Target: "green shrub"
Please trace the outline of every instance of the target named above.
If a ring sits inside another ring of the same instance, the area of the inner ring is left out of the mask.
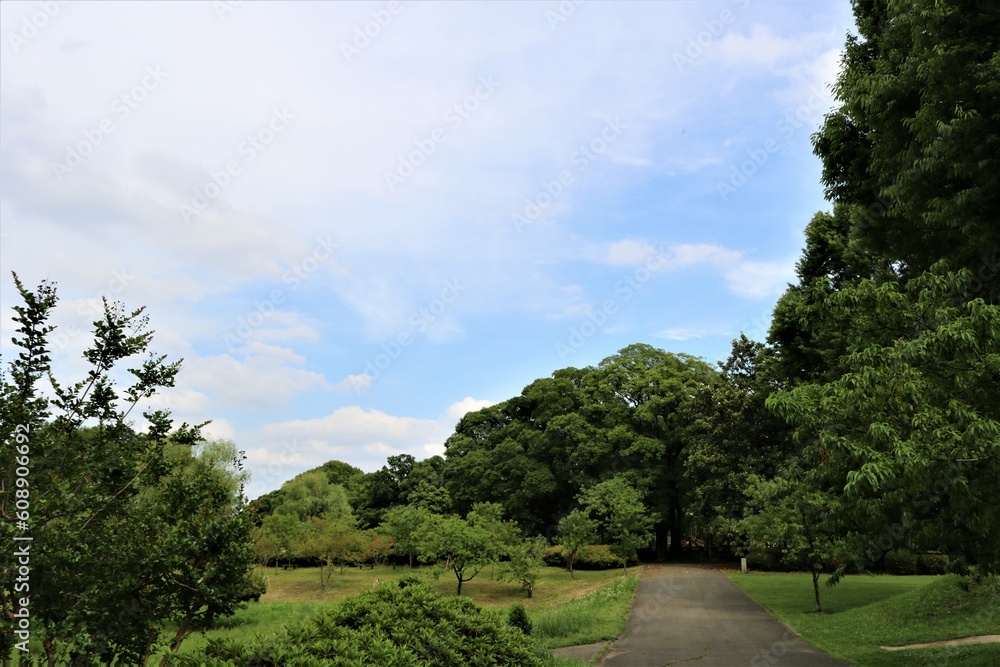
[[[563,548],[557,544],[544,549],[542,552],[542,558],[544,563],[549,566],[565,567],[566,563],[563,554]]]
[[[469,664],[517,667],[542,667],[554,664],[554,658],[521,631],[505,623],[501,611],[481,609],[469,598],[440,596],[423,583],[408,582],[404,587],[388,584],[346,599],[339,604],[300,623],[291,624],[275,637],[257,641],[210,640],[201,651],[171,658],[171,665],[218,667],[222,665],[269,667],[292,665],[325,665],[331,667],[359,667],[377,665],[461,667]]]
[[[756,547],[752,547],[746,551],[747,565],[749,570],[760,571],[783,571],[787,568],[783,565],[780,550],[774,548]]]
[[[396,583],[401,588],[405,588],[412,585],[419,585],[424,583],[422,579],[418,575],[412,574],[404,574],[397,579]]]
[[[574,569],[589,570],[602,570],[623,567],[622,558],[613,553],[609,545],[591,545],[581,548],[574,560]],[[629,560],[629,564],[635,564],[636,560],[633,558]]]
[[[240,596],[240,601],[259,601],[260,596],[267,592],[267,581],[266,576],[257,568],[248,573],[244,586],[244,590]]]
[[[912,575],[917,573],[917,558],[912,554],[905,550],[893,550],[885,555],[885,570],[888,574],[899,575]]]
[[[609,545],[589,545],[580,549],[573,561],[573,570],[600,570],[618,568],[622,567],[622,559],[613,553]],[[561,546],[556,545],[543,550],[542,557],[546,565],[552,566],[565,567],[566,563]],[[632,565],[637,563],[637,559],[631,557],[627,564]]]
[[[519,604],[515,604],[511,608],[508,615],[508,625],[518,629],[528,635],[532,635],[532,624],[523,605]]]
[[[949,563],[948,555],[929,553],[927,554],[921,554],[917,556],[916,565],[917,574],[938,575],[946,574]]]

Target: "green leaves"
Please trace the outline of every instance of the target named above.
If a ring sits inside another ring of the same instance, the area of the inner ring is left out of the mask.
[[[879,497],[892,501],[882,510],[892,516],[917,516],[941,526],[941,534],[913,536],[915,548],[949,550],[991,571],[1000,567],[1000,543],[994,531],[983,527],[1000,518],[990,497],[1000,480],[1000,407],[996,359],[1000,349],[1000,308],[969,297],[973,282],[970,271],[951,272],[944,263],[905,284],[864,282],[830,298],[830,307],[862,315],[854,317],[864,325],[850,330],[851,352],[843,358],[845,374],[831,383],[802,386],[776,396],[768,404],[792,421],[802,442],[814,442],[828,454],[831,473],[853,506]],[[948,504],[923,505],[921,493],[943,482]],[[885,529],[875,524],[866,529],[875,533]]]
[[[986,257],[1000,245],[995,213],[1000,207],[1000,97],[997,93],[1000,63],[996,56],[995,36],[1000,30],[1000,7],[992,3],[934,3],[917,5],[880,1],[854,4],[860,37],[848,39],[841,73],[833,90],[841,106],[827,116],[823,127],[814,137],[814,149],[823,161],[823,180],[829,200],[850,207],[855,223],[851,232],[861,247],[900,264],[904,278],[916,277],[944,257],[957,267],[979,272]],[[995,284],[985,286],[994,299],[1000,292]]]
[[[347,599],[329,611],[318,614],[306,621],[289,627],[280,635],[266,644],[253,642],[245,645],[213,640],[200,654],[176,658],[171,664],[184,665],[219,664],[212,662],[225,660],[238,665],[324,665],[332,667],[358,667],[370,665],[391,665],[409,667],[432,664],[444,667],[463,667],[467,665],[518,667],[537,667],[553,664],[551,655],[535,649],[534,644],[522,631],[507,624],[502,613],[479,608],[467,598],[439,596],[423,584],[411,584],[401,587],[386,583],[375,589]]]
[[[643,502],[643,494],[630,485],[623,476],[618,476],[596,485],[582,492],[578,498],[580,503],[596,521],[602,532],[612,543],[614,552],[625,561],[635,558],[637,549],[648,546],[653,538],[652,528],[656,520],[656,515],[648,511]]]
[[[51,375],[47,336],[55,329],[46,322],[57,301],[54,285],[45,282],[33,293],[14,278],[25,305],[14,307],[19,335],[13,342],[23,349],[0,384],[0,412],[4,431],[18,424],[29,425],[32,558],[31,610],[36,637],[50,643],[57,663],[88,662],[143,664],[165,623],[177,622],[180,626],[172,644],[176,647],[197,623],[230,613],[248,595],[247,574],[252,566],[249,516],[244,512],[243,480],[233,445],[207,445],[195,456],[191,446],[202,440],[198,425],[174,427],[166,411],[148,411],[149,431],[137,434],[126,420],[134,406],[172,384],[180,364],[152,354],[140,368],[130,372],[138,381],[120,395],[115,386],[118,363],[147,351],[153,332],[142,332],[148,322],[141,309],[128,313],[105,302],[104,317],[95,323],[94,343],[83,355],[90,365],[85,377],[74,383],[61,383]],[[11,531],[0,532],[0,601],[7,610],[17,568]],[[9,526],[17,489],[8,483],[0,485],[0,515]],[[10,433],[4,433],[0,453],[4,470],[12,470],[17,454]],[[4,658],[10,655],[12,634],[5,631],[0,649]],[[37,385],[48,378],[53,398]]]

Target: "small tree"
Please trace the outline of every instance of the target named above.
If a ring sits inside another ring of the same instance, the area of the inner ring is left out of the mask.
[[[394,550],[394,543],[392,537],[384,534],[375,529],[371,529],[363,532],[365,543],[365,560],[371,563],[373,569],[384,564]]]
[[[748,538],[759,545],[775,545],[781,549],[783,562],[798,567],[806,567],[811,571],[816,612],[822,612],[819,582],[823,570],[829,563],[848,557],[845,543],[832,523],[839,501],[834,494],[823,490],[804,475],[796,472],[796,466],[790,466],[785,475],[771,480],[755,478],[747,491],[752,511],[743,521]],[[830,586],[838,582],[838,577],[829,581]]]
[[[485,566],[494,561],[497,556],[495,539],[487,530],[479,526],[473,525],[458,516],[438,517],[432,529],[425,534],[418,546],[421,560],[425,562],[435,562],[453,572],[457,581],[457,595],[461,595],[462,584],[473,579]]]
[[[306,524],[291,514],[271,514],[264,518],[257,533],[256,550],[258,557],[264,559],[265,564],[273,560],[277,570],[281,556],[290,558],[294,551],[293,545],[297,545],[299,541],[299,536]]]
[[[392,538],[395,552],[408,557],[410,567],[412,567],[414,559],[419,557],[419,546],[426,532],[434,523],[438,516],[425,509],[412,506],[396,506],[385,512],[380,528],[382,532]]]
[[[562,518],[558,525],[558,533],[557,543],[561,546],[568,571],[573,579],[573,563],[581,548],[597,543],[598,538],[597,534],[598,524],[586,512],[576,509],[569,514]]]
[[[645,507],[642,494],[628,483],[623,476],[618,476],[594,486],[580,494],[579,501],[597,521],[602,531],[612,543],[612,551],[623,560],[623,567],[627,575],[627,560],[636,558],[637,549],[647,546],[652,542],[655,517]]]
[[[534,586],[544,562],[542,557],[548,541],[543,537],[538,536],[533,538],[525,538],[507,549],[508,560],[503,563],[500,569],[500,581],[517,581],[526,592],[528,598],[532,598]]]

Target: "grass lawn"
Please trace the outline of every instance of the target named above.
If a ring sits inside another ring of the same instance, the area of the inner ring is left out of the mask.
[[[958,576],[849,576],[834,588],[823,586],[821,592],[824,614],[814,614],[811,577],[807,574],[760,573],[729,573],[730,580],[797,631],[804,639],[833,656],[862,667],[907,667],[913,665],[946,665],[950,667],[985,667],[1000,664],[1000,644],[897,651],[886,651],[878,647],[952,639],[983,634],[1000,634],[1000,581],[994,580],[965,592]]]
[[[616,637],[622,633],[638,580],[634,577],[624,578],[621,570],[576,571],[573,578],[561,567],[544,567],[540,574],[531,599],[515,584],[491,580],[490,568],[485,569],[474,579],[463,584],[463,594],[485,607],[506,608],[519,603],[525,607],[536,628],[535,635],[545,646],[554,647],[593,642]],[[318,568],[301,568],[294,570],[266,569],[270,591],[257,603],[251,603],[231,617],[219,620],[213,630],[188,636],[180,648],[181,653],[194,652],[205,645],[207,638],[224,638],[242,641],[279,632],[286,623],[301,620],[347,597],[372,588],[377,578],[381,582],[392,581],[406,574],[416,574],[427,580],[434,590],[444,595],[455,595],[456,580],[449,570],[435,582],[430,567],[413,568],[384,566],[373,569],[344,568],[343,574],[334,572],[324,593],[320,588]]]

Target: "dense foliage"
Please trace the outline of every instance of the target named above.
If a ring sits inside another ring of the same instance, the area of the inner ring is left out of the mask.
[[[525,667],[551,665],[553,660],[546,650],[538,648],[522,630],[508,623],[504,613],[481,608],[465,597],[442,597],[423,584],[411,581],[383,584],[375,589],[347,599],[329,611],[318,614],[305,622],[286,627],[278,637],[245,645],[229,641],[211,641],[204,650],[192,656],[177,659],[170,664],[208,666],[270,666],[323,665],[331,667],[367,667],[371,665],[392,665],[417,667],[430,665],[463,667],[467,665]]]
[[[180,365],[153,354],[128,372],[134,381],[125,390],[115,390],[116,365],[146,354],[152,336],[141,310],[128,312],[106,303],[103,318],[95,322],[94,343],[83,355],[90,367],[85,378],[68,387],[57,382],[49,370],[49,316],[57,301],[55,286],[44,282],[33,293],[14,278],[25,305],[14,307],[18,335],[13,342],[23,350],[0,380],[0,463],[3,467],[0,502],[0,597],[5,620],[0,649],[2,659],[27,648],[24,636],[14,634],[25,609],[29,612],[33,640],[41,640],[47,664],[145,663],[168,623],[177,625],[168,649],[175,650],[189,633],[218,616],[232,614],[239,602],[255,595],[248,577],[252,564],[251,523],[244,505],[242,457],[230,442],[204,443],[196,426],[173,427],[167,412],[144,412],[149,425],[145,432],[136,431],[128,418],[134,408],[162,388],[172,386]]]

